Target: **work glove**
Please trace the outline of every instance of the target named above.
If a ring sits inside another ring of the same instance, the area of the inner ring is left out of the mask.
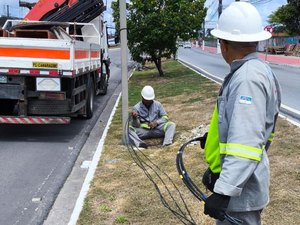
[[[208,132],[207,132],[201,137],[200,138],[200,146],[203,150],[205,147],[206,140],[207,138]]]
[[[205,172],[202,178],[202,183],[204,184],[206,188],[212,192],[213,192],[214,186],[216,182],[220,175],[220,173],[213,173],[210,169],[209,167]]]
[[[204,209],[204,214],[208,215],[211,217],[219,220],[222,221],[225,219],[225,213],[227,209],[230,200],[230,196],[223,195],[216,193],[214,193],[208,197],[205,202]]]

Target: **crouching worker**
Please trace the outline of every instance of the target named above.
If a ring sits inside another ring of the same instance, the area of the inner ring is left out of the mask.
[[[155,100],[155,96],[154,89],[150,86],[145,86],[141,92],[142,101],[138,102],[133,108],[132,115],[133,120],[129,132],[130,141],[137,147],[144,148],[148,148],[147,144],[142,140],[146,139],[153,138],[157,138],[164,137],[163,146],[166,146],[172,144],[175,133],[176,126],[174,122],[169,121],[168,116],[161,103]]]

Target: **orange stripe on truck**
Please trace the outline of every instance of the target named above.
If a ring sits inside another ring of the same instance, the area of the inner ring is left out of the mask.
[[[58,59],[62,59],[69,60],[70,58],[70,51],[68,50],[60,50],[40,49],[32,49],[12,48],[0,48],[0,57],[18,57],[35,58]],[[89,51],[83,50],[75,50],[75,59],[88,59],[89,57]],[[99,57],[99,52],[92,51],[91,54],[92,57]]]
[[[75,53],[75,59],[80,59],[89,58],[89,52],[88,51],[80,50],[76,50]]]
[[[0,57],[17,57],[36,58],[56,59],[70,59],[70,52],[67,50],[60,50],[40,49],[31,49],[11,48],[0,48]]]
[[[100,52],[98,51],[92,51],[91,54],[91,58],[99,58],[100,56]]]
[[[75,53],[75,59],[84,59],[89,58],[89,51],[83,50],[76,50]],[[100,52],[98,51],[91,51],[91,58],[99,58],[100,56]]]

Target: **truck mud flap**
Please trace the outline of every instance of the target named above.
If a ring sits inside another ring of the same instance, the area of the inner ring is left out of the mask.
[[[25,117],[7,116],[0,116],[0,124],[69,124],[70,122],[70,117]]]

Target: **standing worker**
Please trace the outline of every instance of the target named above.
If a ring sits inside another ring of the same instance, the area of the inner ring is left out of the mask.
[[[136,147],[144,148],[148,147],[146,143],[141,140],[152,138],[164,137],[163,146],[166,146],[172,144],[175,133],[176,126],[174,122],[169,121],[168,116],[161,103],[155,100],[155,96],[154,89],[150,86],[145,86],[141,92],[142,101],[138,102],[134,107],[132,113],[133,120],[132,125],[129,131],[129,135],[131,142],[133,142]]]
[[[225,78],[221,87],[210,125],[205,145],[205,156],[209,167],[203,177],[203,183],[214,192],[207,199],[204,209],[204,213],[216,219],[216,225],[229,225],[232,224],[225,219],[225,213],[242,221],[244,225],[261,225],[261,213],[263,209],[269,202],[269,164],[267,151],[274,135],[275,125],[281,102],[281,94],[279,84],[270,67],[257,57],[256,50],[258,42],[270,38],[271,34],[263,29],[260,15],[254,6],[246,2],[234,2],[224,10],[219,19],[216,29],[212,30],[211,34],[220,40],[222,57],[230,66],[230,72]]]

